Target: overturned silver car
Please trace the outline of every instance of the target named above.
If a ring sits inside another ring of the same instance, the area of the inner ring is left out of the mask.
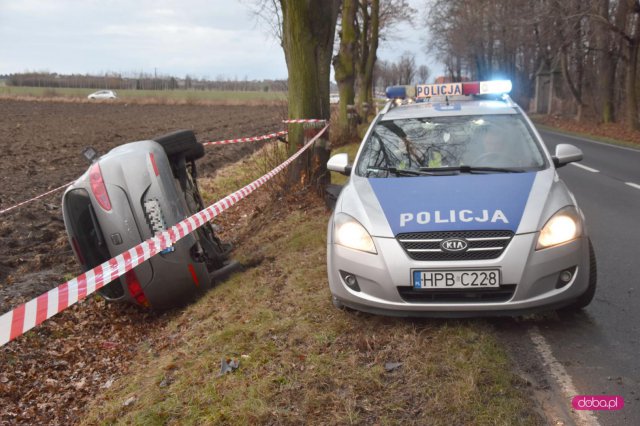
[[[204,208],[197,184],[196,161],[204,155],[204,147],[197,141],[193,132],[184,130],[151,140],[128,143],[114,149],[100,158],[95,158],[87,171],[67,189],[63,197],[63,216],[70,243],[82,269],[86,271],[135,246],[172,226]],[[98,291],[107,300],[129,302],[159,310],[169,309],[190,301],[211,287],[215,279],[222,276],[236,265],[228,259],[230,245],[222,243],[215,234],[213,226],[209,222],[162,252]]]

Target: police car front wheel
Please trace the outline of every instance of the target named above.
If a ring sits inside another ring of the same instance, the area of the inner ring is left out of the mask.
[[[578,311],[588,306],[594,298],[597,285],[597,263],[594,249],[590,239],[588,240],[589,250],[590,270],[588,289],[577,299],[570,305],[569,305],[563,309],[567,311]]]

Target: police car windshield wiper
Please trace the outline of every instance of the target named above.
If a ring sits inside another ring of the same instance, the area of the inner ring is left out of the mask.
[[[472,173],[521,173],[525,170],[514,168],[510,168],[481,166],[477,166],[460,165],[462,166],[448,167],[421,167],[420,170],[435,173],[441,172],[445,173],[447,172]]]
[[[432,174],[424,171],[405,169],[398,169],[394,167],[368,167],[367,170],[368,171],[376,172],[383,171],[391,173],[397,176],[418,176],[429,175]]]

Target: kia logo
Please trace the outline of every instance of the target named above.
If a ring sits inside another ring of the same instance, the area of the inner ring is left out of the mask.
[[[462,239],[455,238],[446,239],[440,242],[440,246],[443,251],[450,252],[459,252],[464,251],[468,248],[468,244],[466,240]]]

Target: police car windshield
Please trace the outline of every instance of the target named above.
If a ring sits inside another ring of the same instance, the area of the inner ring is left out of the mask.
[[[456,116],[402,119],[381,121],[376,124],[361,153],[356,170],[357,175],[368,177],[391,177],[410,176],[410,173],[390,173],[384,169],[415,171],[444,171],[448,168],[466,171],[469,167],[492,169],[496,171],[519,171],[540,170],[546,166],[544,157],[527,124],[521,116],[516,114],[500,115]]]

